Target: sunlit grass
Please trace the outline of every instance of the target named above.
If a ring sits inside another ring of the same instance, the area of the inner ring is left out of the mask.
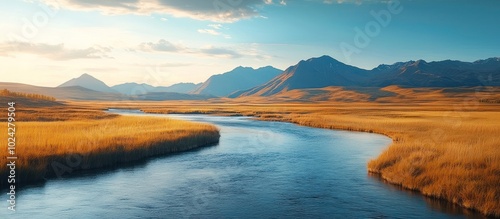
[[[297,123],[311,126],[373,132],[385,134],[391,137],[395,140],[391,146],[375,159],[368,163],[369,171],[378,173],[389,182],[400,185],[410,189],[418,190],[427,195],[448,200],[468,208],[479,209],[482,213],[499,215],[500,203],[500,138],[500,112],[469,112],[467,118],[457,118],[450,120],[446,117],[440,117],[438,112],[421,111],[399,112],[399,117],[389,116],[392,114],[384,110],[377,115],[367,112],[370,116],[337,115],[305,116],[298,116],[290,120]],[[383,115],[387,112],[388,116]]]
[[[53,97],[39,94],[26,93],[18,92],[13,92],[6,89],[2,89],[1,91],[0,89],[0,96],[4,97],[19,98],[27,98],[37,100],[44,100],[51,101],[55,101],[57,100]]]
[[[168,141],[174,141],[178,139],[193,135],[200,135],[206,132],[218,132],[214,126],[164,118],[120,116],[112,119],[56,122],[23,122],[17,123],[19,143],[18,153],[24,156],[40,156],[66,154],[70,151],[81,153],[87,153],[102,150],[111,150],[117,148],[123,148],[123,150],[131,150],[137,147],[145,147]]]
[[[368,171],[381,174],[385,180],[409,189],[421,191],[424,195],[445,199],[471,209],[475,209],[485,214],[500,216],[500,104],[487,104],[480,101],[467,100],[467,102],[448,102],[444,104],[438,99],[436,103],[414,104],[346,103],[290,103],[286,104],[278,103],[251,104],[247,102],[222,104],[218,103],[210,104],[196,102],[152,104],[141,108],[147,112],[166,113],[215,113],[223,115],[238,115],[255,116],[262,120],[286,121],[308,126],[332,129],[340,129],[384,134],[392,138],[393,142],[382,154],[368,163]]]
[[[299,102],[272,102],[261,98],[237,100],[221,99],[208,102],[178,101],[156,102],[72,102],[71,113],[51,115],[51,110],[58,107],[45,108],[38,116],[27,111],[20,115],[31,120],[46,120],[50,121],[102,119],[119,121],[111,115],[99,111],[109,107],[114,108],[126,107],[140,108],[147,112],[156,113],[204,113],[209,114],[254,116],[262,120],[293,122],[301,125],[332,129],[340,129],[385,134],[393,139],[393,143],[377,157],[370,161],[367,166],[369,171],[380,174],[387,181],[410,189],[417,190],[426,195],[448,200],[465,207],[477,210],[485,214],[500,216],[500,121],[500,91],[496,88],[490,88],[472,94],[468,88],[463,92],[451,89],[418,89],[412,90],[395,87],[386,87],[392,92],[396,92],[396,96],[386,96],[379,98],[379,102],[364,102],[362,96],[334,89],[322,89],[337,95],[340,91],[351,103],[331,102],[333,98],[323,98],[330,101],[309,103]],[[98,133],[102,130],[98,127],[86,124],[82,121],[77,121],[81,127],[91,127],[89,133]],[[62,113],[70,108],[54,109]],[[117,127],[123,134],[128,132]],[[104,143],[111,140],[102,139]],[[58,153],[56,150],[47,153]]]
[[[91,119],[79,119],[82,115],[75,115],[72,120],[51,122],[16,122],[16,137],[17,141],[16,152],[18,159],[16,163],[17,174],[16,179],[18,183],[25,183],[31,181],[38,181],[45,177],[60,176],[62,171],[69,172],[81,169],[90,169],[115,165],[121,163],[143,159],[147,157],[187,150],[218,142],[219,134],[217,128],[211,125],[163,118],[124,116],[95,120]],[[7,163],[7,149],[1,151],[0,163]],[[6,179],[6,167],[2,164],[1,173],[2,177]]]

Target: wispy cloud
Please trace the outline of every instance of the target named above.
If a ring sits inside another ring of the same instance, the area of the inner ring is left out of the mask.
[[[56,0],[62,8],[77,10],[92,10],[99,11],[104,14],[147,14],[149,15],[154,13],[159,14],[168,14],[177,17],[187,17],[199,20],[209,20],[219,22],[233,22],[242,19],[254,17],[258,16],[257,8],[261,5],[265,5],[274,4],[273,0],[241,0],[237,1],[217,0],[107,0],[103,1],[99,0]],[[279,4],[286,5],[285,0],[274,0]],[[41,0],[49,4],[55,0]]]
[[[214,29],[221,29],[222,28],[222,24],[209,24],[208,26]]]
[[[203,48],[199,51],[203,54],[216,57],[227,58],[240,58],[244,56],[244,55],[240,53],[235,50],[232,50],[227,48],[223,48],[219,47],[209,46],[210,47]]]
[[[201,33],[213,35],[221,35],[221,33],[213,29],[199,29],[198,32]]]
[[[157,42],[147,42],[139,44],[136,48],[129,49],[128,51],[138,51],[152,53],[174,53],[191,55],[222,58],[233,59],[246,57],[249,58],[253,58],[261,60],[268,59],[268,56],[264,55],[262,51],[258,51],[254,48],[248,48],[247,46],[233,47],[228,47],[209,45],[200,48],[190,47],[180,44],[173,43],[163,39],[162,39]]]
[[[179,44],[175,44],[163,39],[162,39],[157,42],[149,42],[141,43],[138,47],[139,50],[147,52],[155,51],[164,52],[178,52],[186,50],[187,49],[183,46]]]
[[[33,43],[25,42],[16,41],[12,42],[8,42],[0,43],[0,56],[14,56],[18,54],[32,54],[54,60],[61,60],[84,59],[91,59],[112,58],[108,55],[111,51],[111,47],[96,46],[98,45],[83,49],[73,49],[67,48],[62,44],[54,44],[56,45],[41,43]]]
[[[227,34],[223,34],[223,33],[219,31],[224,27],[220,24],[211,24],[207,26],[211,28],[202,29],[198,29],[198,32],[203,34],[207,34],[217,36],[221,36],[227,39],[230,39],[231,37],[231,36]]]

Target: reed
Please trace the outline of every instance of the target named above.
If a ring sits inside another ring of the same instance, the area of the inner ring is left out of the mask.
[[[123,116],[115,116],[111,118],[94,120],[90,119],[77,119],[78,115],[67,121],[39,122],[16,122],[16,137],[17,141],[16,152],[18,159],[16,163],[16,183],[20,184],[39,181],[52,177],[60,177],[77,170],[114,166],[123,163],[140,160],[148,157],[188,150],[217,143],[220,136],[216,127],[208,124],[201,124],[184,121],[162,118]],[[0,163],[7,163],[7,150],[1,150]],[[3,164],[0,170],[1,178],[7,179],[7,168]],[[2,136],[2,142],[6,142],[5,136]],[[5,184],[7,180],[2,180],[0,184]]]

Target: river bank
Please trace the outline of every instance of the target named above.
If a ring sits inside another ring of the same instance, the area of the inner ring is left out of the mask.
[[[126,102],[128,108],[141,109],[147,113],[214,114],[228,116],[253,116],[260,120],[289,122],[301,125],[322,128],[377,133],[385,135],[393,139],[393,143],[382,153],[367,164],[367,171],[376,173],[389,182],[421,193],[428,196],[449,201],[466,208],[476,210],[486,215],[500,216],[498,199],[500,195],[498,184],[500,180],[500,151],[498,147],[500,127],[500,119],[499,104],[477,102],[435,103],[414,104],[410,105],[393,103],[389,104],[373,103],[268,103],[262,104],[179,101],[165,102]],[[74,103],[83,109],[99,111],[109,108],[120,108],[125,104],[121,102],[110,103],[108,102]]]
[[[187,113],[254,116],[261,120],[291,122],[301,125],[322,128],[379,133],[393,138],[393,143],[381,155],[367,163],[367,171],[376,173],[389,182],[413,190],[418,191],[427,196],[446,200],[466,208],[475,210],[490,216],[500,216],[500,204],[498,200],[500,196],[500,188],[497,184],[500,180],[500,150],[498,150],[500,117],[499,106],[495,104],[475,103],[471,106],[463,103],[429,104],[417,104],[411,105],[370,103],[318,104],[201,104],[193,102],[178,104],[168,104],[168,108],[162,108],[161,104],[157,106],[141,107],[145,112],[158,113]]]
[[[126,163],[138,161],[151,157],[195,149],[201,147],[217,144],[221,135],[215,126],[184,121],[162,118],[123,116],[112,115],[102,118],[92,119],[93,110],[84,114],[64,115],[59,118],[53,117],[56,121],[42,122],[37,120],[16,122],[16,137],[17,141],[16,152],[19,155],[15,161],[15,180],[16,185],[41,182],[51,178],[62,178],[77,171],[119,166]],[[3,164],[0,170],[0,177],[7,179],[10,169]],[[0,162],[7,163],[7,150],[2,150]],[[7,185],[7,180],[0,180],[0,186]],[[34,112],[41,109],[33,108]],[[22,118],[22,112],[18,118]],[[63,117],[63,121],[57,121]]]
[[[80,174],[60,180],[50,180],[42,186],[28,186],[21,188],[18,202],[19,208],[11,218],[25,218],[35,214],[40,218],[49,218],[53,215],[61,215],[68,218],[97,218],[103,215],[111,215],[117,218],[244,218],[249,216],[261,218],[279,217],[283,218],[434,218],[451,219],[459,216],[479,218],[477,214],[460,208],[450,209],[448,204],[433,202],[420,196],[396,189],[383,183],[377,178],[365,173],[366,161],[378,154],[391,143],[390,139],[381,135],[367,133],[321,129],[295,125],[291,123],[260,121],[246,117],[234,117],[206,115],[150,115],[151,116],[214,124],[220,129],[221,135],[220,143],[216,146],[181,153],[171,156],[150,159],[146,162],[107,171],[84,171]]]

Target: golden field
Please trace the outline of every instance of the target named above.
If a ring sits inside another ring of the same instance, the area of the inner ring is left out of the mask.
[[[485,98],[460,98],[467,95],[454,94],[454,98],[437,98],[441,93],[424,94],[432,99],[419,99],[403,104],[395,97],[391,100],[385,99],[385,103],[370,102],[332,103],[325,102],[303,103],[278,103],[264,102],[259,104],[232,100],[204,102],[191,102],[187,101],[128,103],[147,112],[156,113],[192,113],[215,114],[231,116],[239,115],[254,116],[261,120],[284,121],[314,127],[378,133],[386,135],[393,139],[393,143],[380,155],[369,162],[367,168],[369,172],[376,173],[389,182],[413,190],[419,191],[428,196],[450,201],[466,208],[473,209],[488,215],[500,216],[500,105],[495,101],[483,101]],[[105,103],[112,106],[114,103]]]
[[[370,172],[380,173],[385,180],[413,190],[418,190],[427,195],[448,200],[468,208],[480,210],[482,213],[500,216],[500,117],[499,106],[477,106],[475,110],[459,111],[451,111],[448,106],[434,106],[430,105],[416,106],[407,106],[387,104],[361,104],[327,105],[320,106],[304,104],[297,105],[253,106],[240,107],[234,106],[225,107],[220,106],[224,111],[256,116],[264,120],[288,121],[302,125],[315,127],[379,133],[393,138],[393,144],[378,157],[368,163],[368,168]],[[203,110],[212,111],[217,111],[206,108]]]
[[[385,135],[393,139],[393,143],[380,155],[367,163],[367,171],[377,174],[389,182],[413,190],[418,191],[430,197],[446,200],[487,215],[500,217],[500,91],[495,88],[487,88],[471,93],[471,89],[458,90],[432,89],[406,89],[392,86],[380,90],[390,91],[394,94],[380,93],[376,101],[360,93],[333,88],[288,92],[274,100],[265,98],[215,99],[207,101],[181,101],[91,102],[67,102],[68,106],[59,106],[24,110],[18,113],[21,117],[33,120],[52,121],[57,122],[20,122],[19,126],[26,132],[19,131],[19,138],[45,139],[37,135],[36,130],[47,129],[45,143],[41,140],[37,141],[42,148],[47,148],[48,138],[61,131],[61,136],[58,141],[65,141],[60,147],[50,146],[51,149],[43,152],[48,156],[52,153],[67,154],[75,153],[73,147],[91,154],[95,150],[125,151],[118,145],[133,142],[146,137],[136,128],[141,120],[148,125],[140,124],[141,129],[150,129],[162,132],[155,128],[156,118],[149,125],[143,116],[140,120],[103,113],[102,110],[109,108],[133,108],[152,113],[181,113],[214,114],[230,116],[253,116],[261,120],[290,122],[305,126],[377,133]],[[80,130],[73,130],[74,125],[85,128],[86,132],[102,136],[94,148],[82,148],[79,140],[86,137],[80,134],[76,139],[72,133],[81,133]],[[217,133],[211,126],[195,125],[201,133]],[[322,100],[300,100],[302,96],[311,96],[318,97],[317,92],[323,95]],[[177,126],[181,131],[193,123]],[[58,128],[58,124],[67,124],[66,128]],[[117,130],[123,135],[115,135],[112,130]],[[28,145],[20,144],[19,150]],[[185,124],[176,120],[175,124]],[[142,143],[150,142],[144,138]],[[25,150],[18,153],[30,153]]]
[[[122,163],[140,160],[149,157],[187,150],[216,143],[220,137],[218,129],[212,125],[162,118],[125,116],[110,115],[95,109],[69,110],[69,106],[57,108],[20,108],[16,117],[16,153],[18,158],[16,162],[16,184],[40,181],[45,178],[56,177],[62,177],[76,170],[109,167]],[[7,149],[0,151],[0,162],[7,163]],[[4,164],[0,170],[0,174],[7,179],[7,169]],[[52,113],[51,121],[39,120],[45,116],[49,117]],[[7,135],[2,135],[2,142],[7,142]]]

